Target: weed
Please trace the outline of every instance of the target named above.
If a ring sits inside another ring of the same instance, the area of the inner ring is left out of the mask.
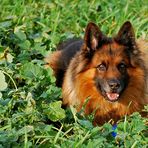
[[[116,131],[114,131],[109,123],[104,124],[102,127],[93,127],[91,123],[91,117],[89,118],[82,117],[76,114],[73,108],[72,112],[61,108],[61,90],[55,86],[55,79],[52,75],[52,69],[45,69],[43,59],[48,53],[54,50],[58,42],[73,37],[83,36],[85,26],[90,21],[97,23],[105,33],[109,35],[114,34],[114,30],[118,30],[119,26],[126,20],[130,20],[136,29],[136,37],[141,37],[146,38],[148,33],[147,26],[147,16],[148,4],[146,0],[118,1],[114,0],[108,1],[105,0],[101,1],[94,0],[90,1],[50,0],[52,1],[44,0],[40,1],[34,0],[7,0],[1,1],[0,10],[0,147],[26,147],[59,147],[63,148],[68,147],[80,147],[90,148],[97,147],[140,147],[147,148],[147,128],[145,124],[146,119],[141,117],[137,112],[130,117],[125,117],[125,121],[120,121],[117,126]],[[112,136],[112,131],[116,132],[116,137]]]

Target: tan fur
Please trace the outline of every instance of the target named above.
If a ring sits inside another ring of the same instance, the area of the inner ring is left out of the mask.
[[[137,39],[137,44],[139,49],[142,51],[142,55],[147,69],[147,76],[148,74],[148,40],[140,39],[138,41]],[[147,82],[146,88],[147,86],[146,91],[146,96],[147,100],[146,98],[147,102],[148,105],[148,78],[147,80],[146,84]]]
[[[54,75],[56,78],[57,74],[57,69],[59,69],[61,65],[60,64],[58,61],[58,60],[61,55],[61,51],[58,51],[54,52],[54,54],[49,54],[44,60],[46,63],[45,67],[47,68],[50,67],[52,68],[54,72]]]

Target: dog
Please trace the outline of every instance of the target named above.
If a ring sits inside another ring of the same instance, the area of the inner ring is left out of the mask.
[[[57,47],[57,51],[53,52],[50,56],[46,58],[47,67],[49,66],[53,69],[54,75],[56,78],[56,85],[63,88],[62,89],[63,105],[76,107],[78,113],[82,108],[87,100],[88,100],[85,106],[84,113],[87,115],[94,113],[94,125],[101,125],[108,121],[112,120],[116,122],[126,115],[130,115],[134,112],[141,112],[144,106],[148,104],[148,93],[147,83],[148,75],[147,71],[148,59],[148,42],[144,40],[136,40],[133,27],[131,23],[128,21],[122,25],[117,34],[113,37],[107,37],[99,28],[95,23],[90,22],[87,26],[85,32],[84,39],[71,39],[66,41],[62,43]]]

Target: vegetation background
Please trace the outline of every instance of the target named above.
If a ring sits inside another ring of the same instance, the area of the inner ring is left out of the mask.
[[[133,148],[148,148],[148,140],[147,127],[145,124],[147,119],[143,118],[137,113],[125,118],[118,123],[117,128],[111,126],[109,122],[103,125],[104,126],[93,127],[91,123],[92,117],[83,117],[75,113],[74,108],[64,110],[61,107],[61,90],[55,86],[55,79],[52,75],[52,69],[44,69],[44,57],[50,52],[54,51],[58,43],[68,38],[77,37],[83,37],[85,27],[90,20],[98,24],[104,33],[111,35],[115,34],[119,28],[125,21],[130,20],[135,28],[136,38],[141,37],[146,39],[148,34],[148,0],[124,0],[120,1],[114,0],[107,1],[107,0],[50,0],[0,0],[0,148],[5,148],[22,147],[27,148],[32,147],[47,148],[51,147],[56,148],[110,148],[118,147]],[[146,111],[148,111],[148,107],[146,107]]]

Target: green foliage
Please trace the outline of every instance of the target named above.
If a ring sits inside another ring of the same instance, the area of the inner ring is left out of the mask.
[[[0,91],[2,91],[6,89],[7,87],[7,83],[5,81],[5,76],[1,70],[0,71],[0,85],[1,83],[0,87]]]
[[[47,104],[43,104],[43,111],[47,116],[50,120],[54,121],[54,122],[62,119],[65,118],[65,113],[64,109],[61,108],[62,102],[60,101],[56,101],[58,102],[53,102],[48,105]]]
[[[105,147],[121,147],[144,148],[148,147],[147,134],[146,119],[141,117],[137,112],[130,117],[125,117],[125,121],[120,121],[116,128],[117,135],[115,139],[111,134],[113,130],[111,125],[107,123],[100,127],[93,127],[92,122],[94,116],[84,117],[76,114],[74,108],[65,110],[61,108],[62,103],[60,99],[61,95],[61,90],[55,86],[55,79],[52,75],[53,73],[50,68],[45,69],[43,60],[49,51],[55,50],[56,44],[60,41],[72,37],[82,37],[84,32],[83,30],[89,21],[96,22],[107,35],[115,34],[124,21],[129,20],[133,23],[136,31],[136,37],[142,36],[143,38],[147,38],[147,16],[148,4],[146,0],[118,1],[114,0],[108,1],[105,0],[101,1],[94,0],[90,1],[72,1],[68,0],[64,1],[60,0],[44,0],[40,1],[34,0],[2,0],[0,7],[0,148],[8,147],[59,147],[63,148],[67,147],[71,148],[76,147],[85,147],[91,148],[96,147],[100,148]],[[148,111],[148,107],[144,110]]]

